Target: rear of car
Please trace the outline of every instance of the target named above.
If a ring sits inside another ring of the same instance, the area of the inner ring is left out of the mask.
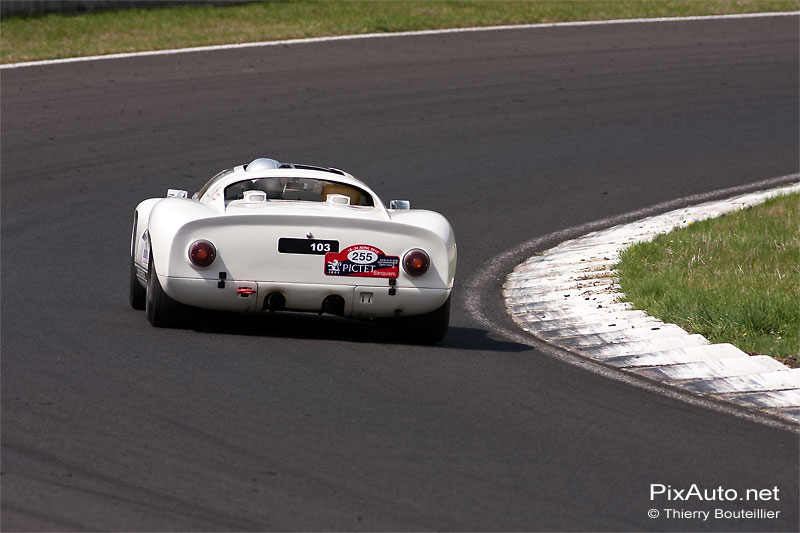
[[[456,261],[456,244],[448,221],[437,213],[420,210],[386,210],[370,190],[348,177],[334,179],[317,171],[268,169],[257,175],[240,171],[245,180],[232,176],[210,187],[198,198],[164,198],[149,207],[147,230],[140,232],[141,249],[136,252],[137,234],[132,249],[147,289],[148,316],[155,325],[172,325],[177,316],[192,308],[245,312],[276,311],[299,311],[327,313],[359,319],[392,318],[409,325],[416,316],[416,329],[437,331],[426,336],[434,343],[446,332]],[[434,320],[436,326],[424,326]]]

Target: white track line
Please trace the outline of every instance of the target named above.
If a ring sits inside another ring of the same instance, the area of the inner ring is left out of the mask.
[[[627,24],[656,23],[741,19],[794,16],[800,15],[800,11],[780,12],[705,16],[645,18],[591,21],[548,23],[447,29],[351,35],[233,44],[126,53],[13,63],[0,65],[0,70],[105,60],[181,54],[186,53],[218,51],[262,47],[331,42],[366,39],[437,35],[459,33],[511,30],[525,30]]]

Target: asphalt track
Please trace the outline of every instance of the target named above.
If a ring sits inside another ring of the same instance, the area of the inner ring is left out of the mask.
[[[464,305],[477,277],[486,278],[494,257],[538,236],[678,198],[798,172],[798,17],[506,31],[337,42],[15,69],[2,72],[2,530],[20,530],[798,530],[798,434],[677,400],[592,373],[550,356],[544,347],[514,341],[484,327]],[[167,187],[195,188],[216,170],[257,156],[342,167],[367,180],[385,198],[409,198],[414,206],[442,211],[453,223],[459,242],[458,289],[450,333],[441,347],[393,344],[379,330],[346,321],[314,317],[215,318],[186,331],[155,329],[126,302],[131,211],[140,199],[162,195]],[[778,502],[650,501],[651,483],[680,488],[779,489]],[[708,510],[741,507],[780,510],[777,519],[712,520],[647,518],[648,509]],[[484,313],[504,322],[498,281],[478,296]]]

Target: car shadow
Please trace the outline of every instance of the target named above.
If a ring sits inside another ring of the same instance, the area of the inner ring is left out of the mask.
[[[243,315],[238,313],[228,313],[216,311],[204,311],[191,324],[190,329],[201,333],[315,340],[326,340],[364,343],[405,344],[414,344],[396,336],[392,328],[385,323],[370,321],[360,321],[329,315],[316,315],[305,313],[264,313]],[[439,343],[430,347],[439,348],[516,353],[533,350],[532,346],[494,338],[487,330],[451,325],[445,338]]]
[[[450,326],[446,337],[438,346],[456,349],[510,353],[517,353],[535,350],[533,346],[495,338],[489,331],[477,328],[459,327]]]

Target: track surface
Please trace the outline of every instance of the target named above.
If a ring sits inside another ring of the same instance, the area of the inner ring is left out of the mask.
[[[20,69],[2,72],[2,530],[46,529],[221,530],[640,530],[645,529],[798,530],[798,435],[689,405],[572,367],[534,348],[485,331],[465,309],[463,291],[455,302],[451,333],[440,347],[395,345],[367,326],[317,317],[236,319],[183,331],[153,329],[126,301],[130,221],[135,203],[176,186],[193,190],[219,169],[259,156],[345,168],[372,184],[384,198],[403,198],[448,215],[459,237],[459,288],[481,273],[492,257],[532,237],[676,198],[795,172],[798,168],[798,18],[786,18],[508,31],[329,43]],[[647,509],[714,509],[728,504],[649,501],[650,483],[707,488],[779,488],[780,501],[749,505],[782,511],[778,520],[650,520]],[[485,307],[501,321],[499,288],[484,295]]]

